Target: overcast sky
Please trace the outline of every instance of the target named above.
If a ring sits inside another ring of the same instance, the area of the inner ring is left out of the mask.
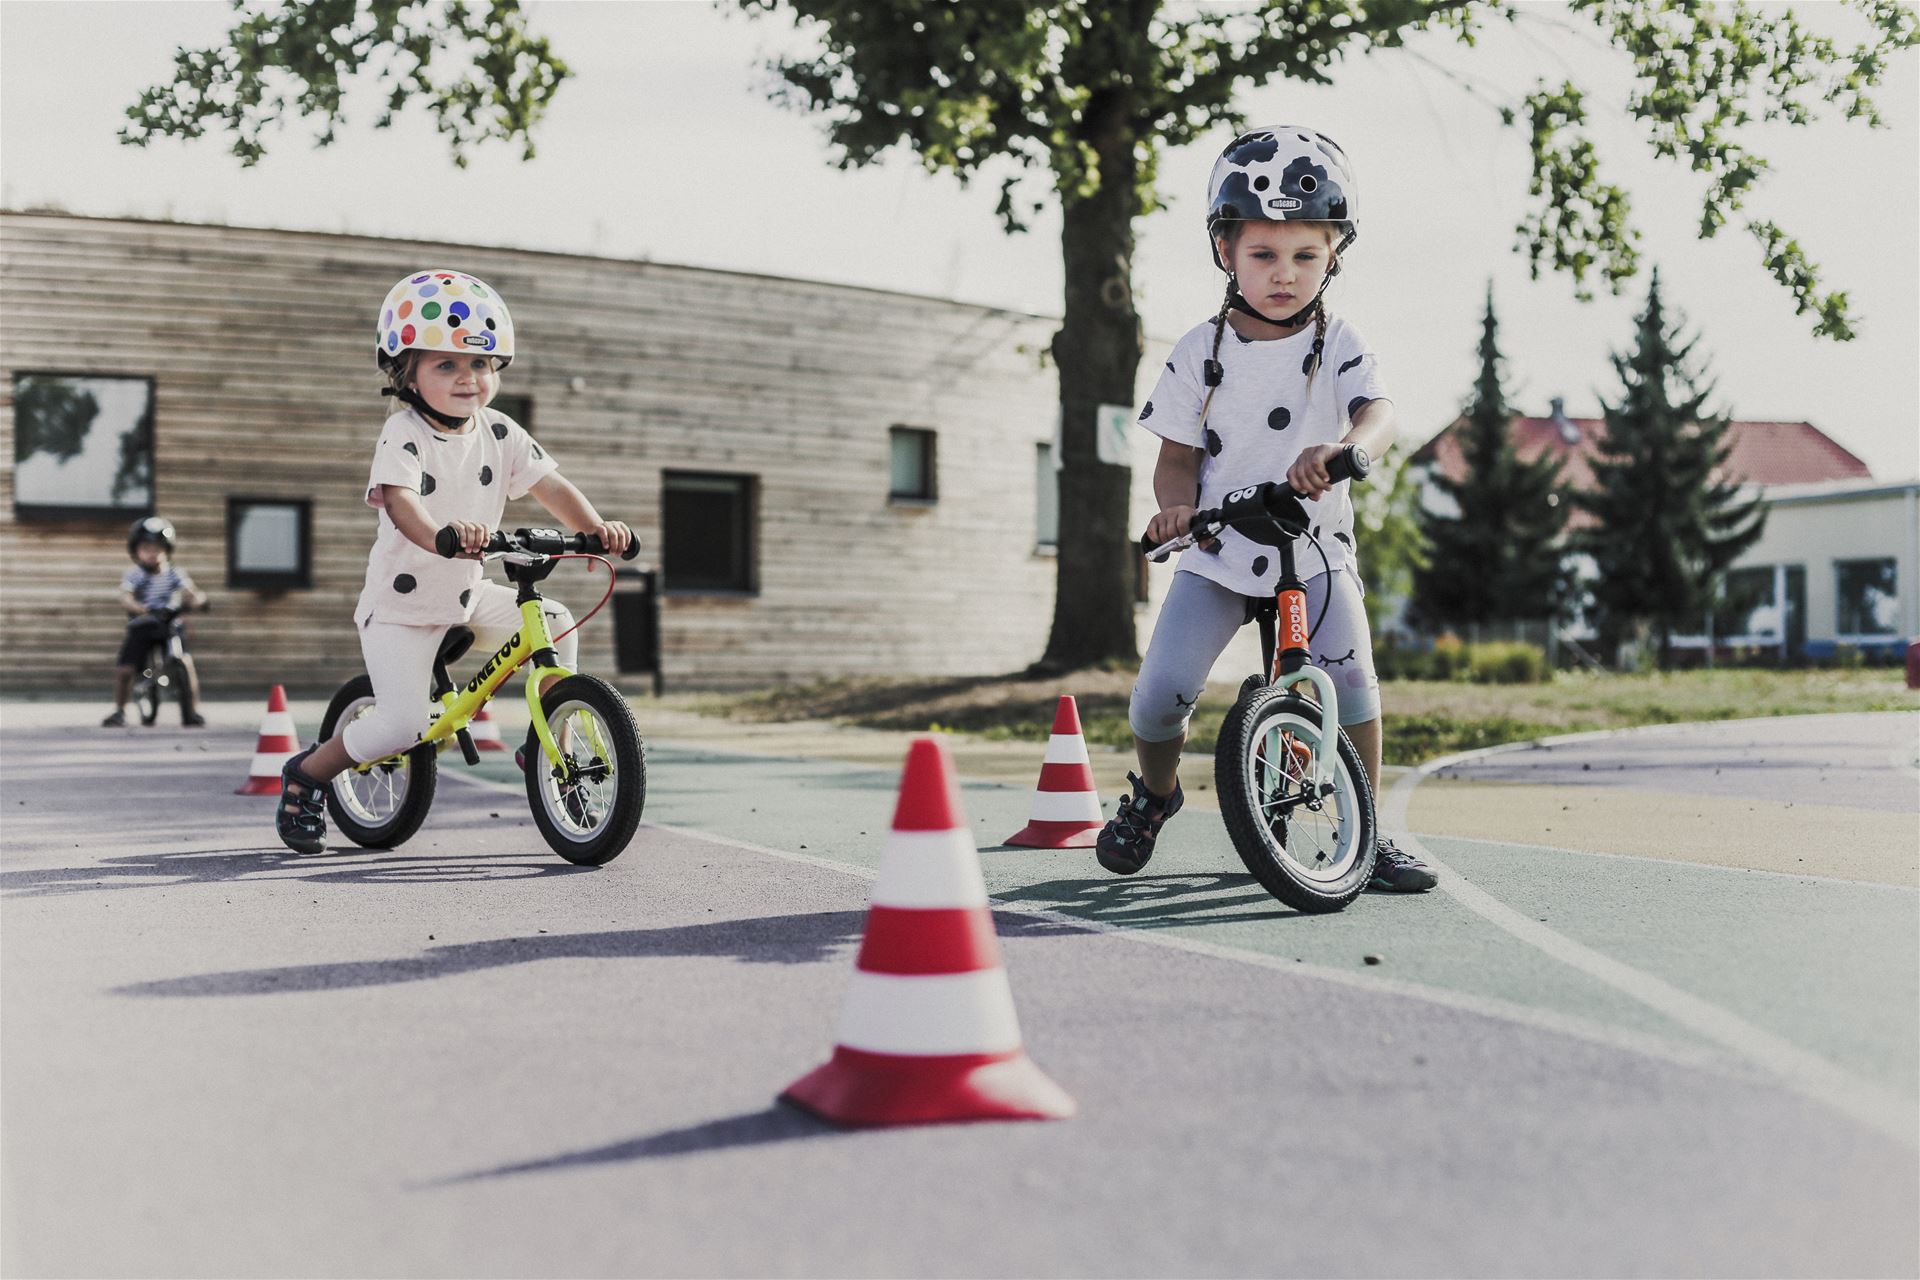
[[[804,41],[785,25],[698,3],[529,3],[530,22],[575,70],[538,132],[535,161],[493,144],[461,172],[419,110],[386,132],[370,128],[376,106],[363,95],[335,147],[315,151],[303,123],[269,137],[269,159],[243,171],[218,137],[139,150],[116,143],[123,111],[143,87],[169,75],[174,47],[217,42],[234,16],[217,0],[118,5],[12,0],[0,5],[0,198],[6,206],[413,237],[630,257],[906,290],[1057,316],[1062,292],[1057,212],[1023,236],[1005,237],[994,218],[998,173],[964,189],[901,152],[862,172],[833,169],[819,122],[768,102],[765,60]],[[1572,77],[1589,88],[1604,165],[1632,195],[1646,262],[1660,264],[1666,297],[1698,331],[1725,409],[1747,419],[1810,420],[1861,456],[1882,479],[1920,476],[1920,56],[1900,57],[1878,98],[1888,129],[1835,120],[1755,131],[1752,144],[1775,165],[1749,210],[1782,223],[1856,305],[1861,338],[1845,345],[1818,339],[1760,265],[1758,245],[1736,228],[1705,244],[1694,239],[1702,183],[1678,165],[1653,159],[1622,107],[1628,82],[1618,56],[1559,4],[1537,3],[1466,50],[1439,34],[1338,67],[1331,87],[1274,82],[1245,94],[1253,123],[1306,122],[1336,137],[1357,163],[1363,231],[1331,300],[1369,335],[1395,388],[1407,444],[1429,437],[1457,412],[1475,375],[1479,314],[1492,280],[1517,408],[1539,414],[1557,394],[1575,416],[1593,416],[1618,387],[1607,356],[1629,343],[1645,284],[1581,305],[1564,278],[1533,280],[1512,248],[1528,182],[1525,135],[1500,126],[1489,98],[1519,98],[1539,76]],[[1141,221],[1134,276],[1150,341],[1142,392],[1164,346],[1216,307],[1221,285],[1204,248],[1204,177],[1226,134],[1166,156],[1161,173],[1167,209]],[[1849,11],[1827,4],[1807,16],[1835,36],[1860,33]]]

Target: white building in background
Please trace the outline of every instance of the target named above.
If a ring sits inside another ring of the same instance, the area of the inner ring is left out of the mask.
[[[1775,650],[1783,661],[1830,658],[1846,647],[1877,656],[1905,649],[1908,639],[1920,637],[1920,480],[1893,482],[1858,479],[1768,486],[1761,490],[1769,512],[1765,532],[1729,572],[1728,594],[1737,604],[1736,612],[1711,620],[1715,644],[1719,649]],[[1704,648],[1707,637],[1675,638],[1676,646]]]

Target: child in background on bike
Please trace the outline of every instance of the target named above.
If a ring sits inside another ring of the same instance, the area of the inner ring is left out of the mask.
[[[1339,691],[1339,717],[1378,796],[1381,749],[1380,699],[1354,546],[1349,482],[1331,483],[1326,464],[1350,444],[1381,457],[1395,439],[1393,406],[1375,356],[1354,325],[1331,317],[1323,297],[1358,229],[1357,188],[1349,160],[1335,141],[1307,127],[1281,126],[1242,134],[1218,158],[1210,175],[1206,227],[1215,265],[1228,274],[1222,309],[1179,340],[1138,420],[1162,439],[1153,486],[1160,509],[1145,532],[1158,545],[1186,533],[1192,514],[1242,487],[1281,480],[1305,496],[1331,568],[1303,537],[1294,548],[1313,621],[1312,660],[1332,677]],[[1184,803],[1177,772],[1191,713],[1216,660],[1257,603],[1273,598],[1279,570],[1270,531],[1252,526],[1224,529],[1216,541],[1183,552],[1132,694],[1129,714],[1140,770],[1096,843],[1100,865],[1118,874],[1133,874],[1148,863],[1161,827]],[[1437,883],[1431,869],[1383,838],[1379,842],[1371,888],[1418,892]]]
[[[376,360],[389,383],[381,392],[409,406],[386,419],[377,444],[364,500],[381,514],[355,616],[376,710],[353,720],[334,738],[287,761],[276,825],[282,842],[301,853],[322,852],[326,833],[324,791],[328,781],[349,766],[385,758],[413,744],[428,725],[432,663],[449,628],[464,624],[474,632],[477,653],[500,648],[521,628],[515,590],[485,579],[480,561],[508,501],[530,494],[567,530],[596,534],[613,555],[625,550],[633,535],[625,524],[604,519],[525,430],[489,405],[516,350],[509,310],[491,287],[464,272],[416,271],[393,286],[377,313]],[[570,613],[556,601],[544,605],[561,666],[576,665],[577,642]],[[448,526],[456,530],[463,553],[449,560],[435,550],[436,534]]]
[[[114,695],[115,709],[101,723],[109,728],[125,725],[125,707],[137,672],[154,645],[169,640],[172,621],[157,614],[173,605],[175,592],[180,592],[187,608],[203,608],[207,600],[186,573],[171,564],[170,557],[175,545],[175,530],[169,521],[154,515],[134,522],[127,537],[128,552],[136,564],[122,575],[119,602],[130,616],[117,660]],[[188,699],[182,709],[183,726],[198,727],[207,723],[197,710],[200,701],[197,672],[191,655],[183,652],[181,660],[188,687]]]

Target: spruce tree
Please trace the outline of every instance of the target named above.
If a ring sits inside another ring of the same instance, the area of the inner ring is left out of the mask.
[[[1473,397],[1454,429],[1465,469],[1457,481],[1435,471],[1431,482],[1458,505],[1455,516],[1423,511],[1423,525],[1429,548],[1425,566],[1416,574],[1412,612],[1419,623],[1431,628],[1554,618],[1567,597],[1568,573],[1562,561],[1561,537],[1569,510],[1560,497],[1560,462],[1548,456],[1525,462],[1516,454],[1510,432],[1513,415],[1506,400],[1492,291],[1490,284],[1479,352],[1481,365]]]
[[[1724,466],[1733,446],[1727,436],[1729,417],[1704,412],[1712,391],[1689,360],[1698,339],[1681,342],[1682,321],[1669,322],[1661,301],[1657,268],[1652,276],[1646,309],[1639,319],[1634,352],[1612,357],[1624,391],[1618,405],[1603,405],[1605,427],[1592,463],[1595,487],[1575,500],[1596,519],[1577,541],[1594,560],[1599,578],[1591,585],[1595,623],[1610,652],[1623,640],[1647,634],[1656,639],[1660,666],[1669,664],[1673,631],[1689,626],[1712,602],[1728,567],[1762,535],[1766,514],[1759,495],[1742,500],[1738,483],[1725,477]]]

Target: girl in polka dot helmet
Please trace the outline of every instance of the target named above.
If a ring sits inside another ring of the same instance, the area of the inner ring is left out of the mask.
[[[605,520],[581,491],[560,473],[557,462],[522,426],[491,406],[516,347],[510,314],[494,288],[464,272],[437,270],[410,273],[389,290],[377,313],[377,361],[391,384],[386,391],[406,404],[382,425],[363,496],[378,513],[377,530],[354,616],[375,704],[326,742],[287,761],[275,827],[283,844],[311,854],[325,849],[327,786],[345,769],[385,758],[411,745],[421,731],[434,660],[451,626],[470,628],[475,653],[498,652],[523,625],[516,590],[484,577],[482,556],[510,501],[529,495],[568,531],[594,534],[615,555],[628,549],[633,535],[623,522]],[[549,597],[544,605],[560,666],[576,667],[578,638],[566,606]],[[450,529],[462,552],[451,559],[438,552],[437,538]]]
[[[1395,439],[1393,404],[1372,347],[1349,320],[1329,314],[1325,293],[1357,233],[1359,212],[1354,167],[1340,144],[1309,126],[1282,125],[1243,132],[1222,149],[1209,175],[1204,218],[1213,265],[1227,274],[1225,297],[1216,314],[1192,327],[1171,350],[1138,422],[1160,440],[1152,487],[1160,507],[1145,536],[1155,546],[1185,534],[1196,509],[1220,506],[1230,492],[1279,481],[1307,498],[1311,539],[1296,539],[1290,549],[1307,594],[1311,659],[1337,687],[1339,719],[1378,795],[1382,737],[1380,689],[1374,670],[1348,480],[1334,481],[1327,464],[1355,446],[1378,458]],[[1177,773],[1192,711],[1221,652],[1257,607],[1272,608],[1279,583],[1282,530],[1253,524],[1225,528],[1216,539],[1182,552],[1128,705],[1140,772],[1095,844],[1100,865],[1117,874],[1135,874],[1148,862],[1162,826],[1184,803]],[[1434,873],[1388,840],[1379,840],[1372,879],[1373,888],[1414,893],[1435,886]]]
[[[391,384],[381,394],[398,398],[429,418],[451,428],[465,419],[449,417],[425,402],[413,383],[412,372],[418,361],[409,351],[491,356],[497,372],[506,368],[514,356],[514,331],[509,311],[496,291],[474,276],[458,271],[432,270],[415,273],[395,283],[382,304],[376,330],[376,359]]]

